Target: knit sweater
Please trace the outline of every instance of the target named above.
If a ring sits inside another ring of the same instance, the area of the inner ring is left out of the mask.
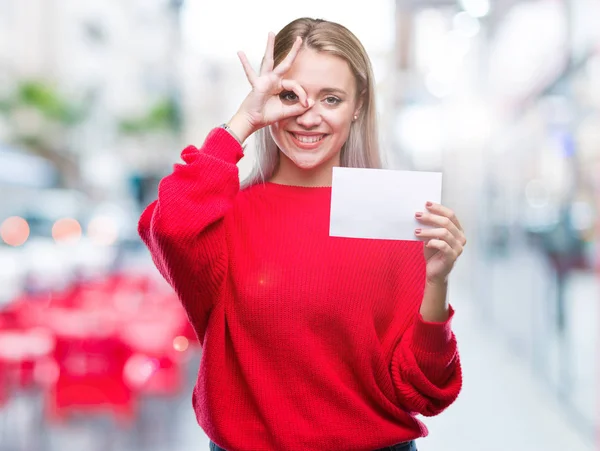
[[[426,428],[416,415],[434,416],[451,404],[459,394],[462,382],[455,337],[451,329],[452,307],[447,321],[440,323],[425,322],[419,313],[425,285],[425,265],[422,242],[342,238],[329,236],[331,187],[298,187],[265,182],[240,190],[237,163],[243,155],[241,145],[226,131],[219,128],[211,131],[200,149],[190,145],[182,153],[183,164],[176,164],[172,173],[159,183],[158,198],[145,209],[139,221],[139,232],[161,274],[172,285],[182,303],[202,345],[202,356],[192,400],[198,423],[215,443],[229,451],[367,451],[428,435]]]

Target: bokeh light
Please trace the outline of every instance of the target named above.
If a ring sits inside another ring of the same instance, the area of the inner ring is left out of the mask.
[[[125,365],[123,374],[126,381],[133,387],[137,387],[141,386],[147,382],[158,369],[159,365],[157,361],[142,354],[136,354],[129,358]]]
[[[489,0],[460,0],[460,3],[464,10],[472,16],[477,18],[486,16],[490,12],[491,6]]]
[[[27,240],[30,233],[30,229],[26,219],[16,216],[5,219],[0,227],[0,235],[4,242],[10,246],[22,246]]]
[[[186,337],[182,336],[177,336],[173,341],[173,347],[176,351],[183,352],[187,350],[189,346],[189,341]]]
[[[475,37],[479,33],[480,29],[480,25],[478,19],[472,16],[466,12],[463,11],[456,14],[453,18],[453,25],[456,31],[462,35],[469,38]]]
[[[56,221],[52,228],[52,235],[53,239],[57,242],[74,242],[80,239],[82,234],[82,230],[81,226],[77,220],[70,218],[64,218]]]

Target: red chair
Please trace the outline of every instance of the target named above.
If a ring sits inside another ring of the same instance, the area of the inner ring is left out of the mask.
[[[58,376],[56,382],[49,388],[46,399],[46,412],[50,420],[55,421],[64,420],[70,412],[99,413],[109,412],[122,423],[131,424],[135,413],[135,400],[132,389],[124,382],[123,371],[126,363],[132,352],[114,333],[114,325],[98,323],[98,318],[91,312],[81,312],[73,311],[68,313],[62,312],[62,332],[58,332],[54,359],[58,367]],[[80,328],[73,327],[73,321],[77,321]]]

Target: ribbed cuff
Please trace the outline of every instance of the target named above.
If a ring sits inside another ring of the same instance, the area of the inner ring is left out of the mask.
[[[209,132],[202,147],[204,153],[220,160],[236,164],[244,156],[242,147],[238,141],[231,134],[221,127],[216,127]]]
[[[442,353],[448,350],[449,345],[451,344],[453,335],[451,327],[451,322],[454,315],[454,309],[450,305],[448,318],[443,322],[428,322],[424,320],[421,314],[417,314],[414,325],[412,337],[412,343],[413,349],[428,353]]]

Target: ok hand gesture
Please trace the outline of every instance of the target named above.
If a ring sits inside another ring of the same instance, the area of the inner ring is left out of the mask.
[[[283,61],[274,68],[274,45],[275,37],[274,33],[269,33],[267,45],[260,73],[256,73],[243,52],[237,52],[248,80],[252,87],[251,91],[241,105],[232,122],[235,120],[240,134],[245,135],[242,140],[255,131],[285,118],[301,114],[313,105],[313,101],[307,98],[306,92],[298,83],[293,80],[283,78],[285,74],[291,67],[302,45],[302,40],[299,36],[294,43],[292,48]],[[294,92],[300,102],[283,102],[279,95],[285,91]]]

